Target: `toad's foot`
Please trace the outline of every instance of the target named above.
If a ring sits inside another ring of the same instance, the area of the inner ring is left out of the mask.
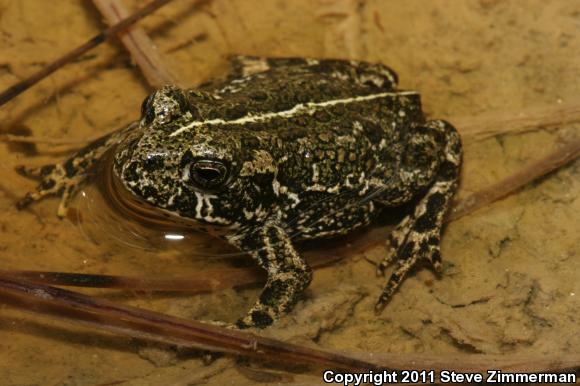
[[[406,217],[393,232],[390,238],[390,244],[393,249],[393,253],[386,257],[377,267],[377,271],[380,275],[392,260],[396,260],[396,265],[375,307],[377,313],[382,311],[409,271],[420,261],[428,261],[437,272],[441,272],[441,257],[439,245],[443,220],[451,199],[457,188],[461,155],[461,146],[459,137],[454,129],[447,123],[443,121],[431,121],[427,124],[433,129],[439,131],[445,135],[446,143],[440,169],[433,183],[412,214]]]
[[[299,297],[299,296],[311,281],[311,271],[309,270],[301,270],[273,275],[268,279],[260,297],[244,318],[239,319],[236,324],[238,328],[243,329],[254,327],[257,328],[264,328],[269,326],[283,315],[292,309]]]
[[[415,216],[409,215],[403,219],[391,233],[388,237],[387,241],[390,251],[377,266],[377,276],[383,276],[386,269],[392,262],[397,254],[396,252],[406,239],[411,227],[412,220]]]
[[[401,283],[408,272],[421,260],[428,260],[437,272],[441,271],[441,256],[439,246],[441,229],[447,201],[451,196],[447,197],[444,192],[445,183],[437,183],[421,201],[414,214],[403,221],[401,225],[395,230],[395,234],[391,238],[391,244],[394,248],[394,252],[382,261],[378,267],[378,272],[382,272],[394,257],[396,264],[393,272],[376,305],[376,312],[381,311]]]
[[[38,168],[21,166],[16,167],[16,171],[20,174],[26,177],[40,180],[35,192],[28,192],[21,200],[16,203],[16,207],[20,210],[25,208],[33,202],[38,201],[45,197],[53,195],[60,195],[61,198],[57,213],[58,216],[62,218],[66,216],[68,205],[71,199],[78,190],[80,184],[85,177],[84,174],[76,174],[73,169],[67,168],[65,163],[64,165],[56,164],[46,165]]]

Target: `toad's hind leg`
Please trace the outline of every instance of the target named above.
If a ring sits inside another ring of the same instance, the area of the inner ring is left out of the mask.
[[[233,239],[228,241],[249,253],[267,273],[267,280],[260,296],[247,315],[236,323],[237,327],[242,328],[254,327],[263,328],[270,325],[281,316],[291,310],[301,294],[310,283],[312,278],[312,270],[294,248],[288,235],[279,225],[266,223],[258,232],[237,240]]]
[[[452,197],[457,189],[462,150],[459,136],[455,129],[448,123],[444,121],[428,121],[426,127],[444,135],[445,139],[441,162],[434,180],[427,192],[417,205],[414,212],[404,219],[395,230],[391,236],[390,241],[394,253],[379,264],[377,272],[381,273],[391,260],[396,260],[396,265],[376,305],[376,312],[381,311],[398,287],[408,272],[422,259],[429,261],[437,272],[441,270],[440,238],[444,217]]]

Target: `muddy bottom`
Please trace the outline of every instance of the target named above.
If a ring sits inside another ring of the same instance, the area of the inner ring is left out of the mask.
[[[213,0],[197,8],[189,1],[175,1],[142,22],[171,70],[190,87],[224,71],[228,54],[350,58],[385,63],[398,72],[401,88],[421,91],[425,111],[430,117],[449,119],[499,111],[517,114],[523,109],[579,100],[580,68],[579,2],[567,1],[455,1],[451,0],[394,2],[372,1],[270,1],[266,2]],[[388,251],[383,243],[316,271],[313,283],[293,312],[263,334],[287,341],[349,352],[453,355],[491,354],[548,358],[580,355],[579,313],[580,307],[580,163],[576,161],[502,200],[447,225],[442,242],[444,269],[440,278],[428,269],[416,269],[380,316],[372,310],[386,279],[375,275],[375,265]],[[162,277],[239,264],[236,259],[204,258],[192,250],[216,248],[216,242],[206,236],[194,236],[189,244],[169,244],[163,234],[132,238],[129,232],[86,200],[75,201],[74,209],[84,223],[56,218],[57,199],[47,199],[21,212],[13,204],[35,185],[14,172],[15,165],[40,165],[61,160],[76,146],[42,144],[29,145],[0,143],[0,208],[0,256],[2,268]],[[138,341],[34,315],[3,305],[0,326],[0,385],[134,385],[253,384],[260,382],[320,382],[320,375],[295,368],[264,366],[227,356],[218,357],[208,363],[200,352]],[[139,118],[140,104],[150,90],[121,45],[113,42],[99,46],[0,109],[0,132],[45,138],[85,140],[113,131]],[[60,2],[0,0],[0,88],[6,88],[103,29],[102,19],[89,2]],[[465,156],[459,199],[490,185],[558,148],[563,138],[578,137],[579,124],[464,142]],[[98,290],[82,291],[115,301],[190,319],[236,321],[252,303],[261,288],[254,286],[240,290],[229,289],[203,295],[152,294]],[[142,2],[126,1],[133,10]]]

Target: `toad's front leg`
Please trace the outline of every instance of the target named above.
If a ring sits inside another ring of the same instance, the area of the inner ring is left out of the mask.
[[[19,210],[28,207],[31,203],[43,199],[44,197],[56,195],[61,197],[57,215],[62,218],[66,216],[68,205],[70,200],[79,189],[93,170],[105,152],[124,138],[129,132],[137,127],[136,122],[127,127],[116,132],[104,136],[92,142],[62,163],[45,165],[41,167],[35,167],[17,166],[16,171],[20,174],[26,177],[35,179],[40,181],[35,191],[27,193],[16,205]]]
[[[280,225],[273,223],[267,223],[258,230],[241,238],[232,238],[230,242],[252,255],[259,265],[267,271],[267,281],[259,298],[248,312],[247,316],[239,320],[236,324],[239,328],[257,327],[262,328],[269,326],[282,315],[290,311],[297,301],[299,296],[310,283],[312,278],[312,270],[294,248],[289,236]]]

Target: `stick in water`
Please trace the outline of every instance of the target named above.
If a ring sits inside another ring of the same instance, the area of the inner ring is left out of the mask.
[[[87,42],[59,58],[36,73],[8,88],[0,94],[0,107],[6,103],[57,70],[86,52],[104,42],[109,38],[119,32],[125,29],[134,23],[158,9],[172,0],[153,0],[153,1],[133,14],[95,36]]]

